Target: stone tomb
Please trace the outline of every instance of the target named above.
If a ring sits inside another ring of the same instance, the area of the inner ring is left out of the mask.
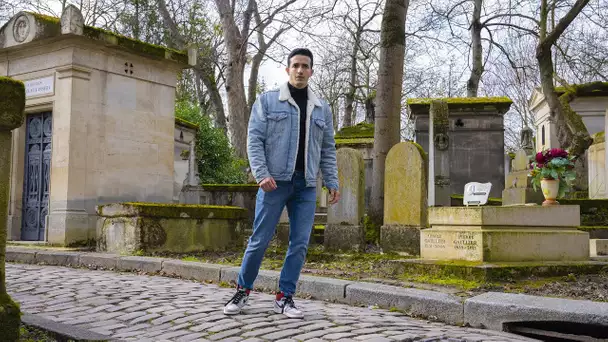
[[[0,75],[24,81],[27,95],[25,124],[12,131],[12,161],[8,229],[10,240],[44,241],[58,245],[82,244],[95,239],[96,205],[128,201],[172,203],[174,191],[174,103],[178,72],[196,62],[187,53],[147,44],[84,25],[82,14],[73,6],[67,6],[60,19],[23,12],[17,14],[0,29]]]
[[[531,206],[509,207],[445,207],[429,209],[429,223],[432,228],[421,231],[421,259],[426,260],[454,260],[478,262],[515,262],[538,261],[589,261],[589,234],[576,229],[580,224],[580,207],[572,205],[560,205],[549,207]]]

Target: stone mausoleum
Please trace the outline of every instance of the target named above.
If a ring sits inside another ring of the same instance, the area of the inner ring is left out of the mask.
[[[490,197],[501,197],[501,193],[504,188],[505,167],[504,156],[504,115],[510,108],[512,101],[506,97],[490,98],[479,97],[475,98],[417,99],[408,99],[409,112],[415,123],[415,142],[421,145],[425,151],[429,153],[429,113],[431,100],[445,100],[448,105],[448,126],[443,139],[435,141],[435,152],[447,150],[449,161],[449,179],[435,179],[435,184],[441,186],[444,182],[448,182],[451,194],[463,194],[465,185],[469,182],[492,183]]]
[[[60,19],[26,12],[19,12],[0,29],[0,75],[22,80],[26,87],[26,119],[23,126],[13,131],[12,160],[8,228],[10,240],[44,241],[59,245],[80,244],[95,238],[96,206],[101,204],[130,201],[171,203],[174,195],[175,149],[175,125],[174,108],[177,73],[196,61],[186,53],[144,43],[85,25],[82,15],[75,6],[67,6]]]

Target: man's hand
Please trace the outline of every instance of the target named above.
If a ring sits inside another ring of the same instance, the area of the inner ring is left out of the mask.
[[[264,178],[259,184],[263,191],[267,192],[274,191],[277,187],[275,180],[271,177],[266,177],[268,178]]]
[[[336,189],[329,189],[329,204],[332,205],[338,203],[338,202],[340,199],[340,192]]]

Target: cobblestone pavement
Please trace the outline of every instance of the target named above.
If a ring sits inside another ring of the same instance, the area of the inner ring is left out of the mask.
[[[226,317],[221,310],[224,304],[234,294],[234,289],[163,277],[47,266],[16,264],[7,264],[7,279],[8,291],[21,305],[23,311],[62,323],[75,325],[125,341],[291,341],[323,341],[327,340],[360,341],[532,341],[523,337],[492,331],[457,327],[410,318],[400,313],[377,309],[355,307],[312,300],[296,299],[296,303],[305,313],[305,320],[289,319],[272,311],[272,295],[252,292],[250,303],[242,315]]]

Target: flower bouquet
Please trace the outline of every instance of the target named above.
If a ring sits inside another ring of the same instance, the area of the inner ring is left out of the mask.
[[[529,175],[532,179],[532,183],[535,191],[541,187],[545,200],[543,206],[560,204],[555,200],[565,195],[570,189],[572,181],[575,179],[574,162],[576,157],[569,154],[568,151],[558,148],[552,148],[537,153],[534,161],[531,162]]]

